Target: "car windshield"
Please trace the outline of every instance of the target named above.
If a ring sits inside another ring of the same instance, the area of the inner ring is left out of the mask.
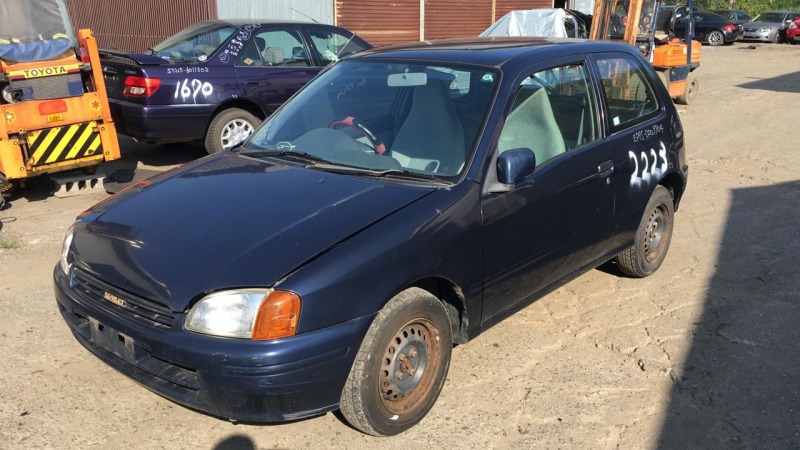
[[[342,61],[320,75],[261,126],[245,144],[243,153],[253,155],[304,156],[315,169],[339,171],[350,169],[347,173],[362,173],[366,175],[402,175],[453,182],[460,176],[470,159],[499,79],[495,69],[394,61],[371,61],[357,59]]]
[[[151,48],[152,54],[167,60],[200,61],[204,61],[220,47],[230,36],[235,30],[233,26],[217,23],[200,22],[185,29]]]
[[[753,22],[759,22],[778,23],[783,21],[784,15],[780,13],[763,13],[756,16],[753,20]]]

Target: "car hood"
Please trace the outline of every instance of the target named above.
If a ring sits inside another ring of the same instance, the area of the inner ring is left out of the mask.
[[[133,194],[125,193],[90,211],[76,224],[73,251],[78,267],[83,267],[104,281],[132,293],[167,305],[175,312],[184,310],[193,297],[216,290],[239,287],[270,287],[306,262],[368,226],[430,193],[435,188],[410,186],[265,162],[229,153],[155,182]]]

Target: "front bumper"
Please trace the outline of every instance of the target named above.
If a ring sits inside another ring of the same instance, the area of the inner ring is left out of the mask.
[[[341,392],[361,342],[374,316],[361,317],[335,326],[285,339],[262,342],[206,336],[183,330],[184,314],[177,314],[171,327],[151,327],[125,316],[123,310],[110,302],[106,305],[84,298],[74,290],[60,268],[56,267],[54,274],[55,293],[60,312],[78,341],[103,361],[156,393],[185,406],[227,419],[251,422],[279,422],[317,415],[337,408]]]
[[[110,99],[109,104],[112,116],[115,122],[118,132],[132,137],[138,140],[158,143],[195,141],[205,137],[207,127],[217,105],[202,104],[170,105],[146,105],[125,101]]]
[[[769,32],[751,32],[745,31],[742,37],[742,40],[751,40],[767,42],[772,42],[772,34]]]

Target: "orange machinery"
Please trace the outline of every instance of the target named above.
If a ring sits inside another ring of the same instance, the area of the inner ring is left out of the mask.
[[[677,103],[688,104],[695,99],[699,89],[699,79],[694,71],[700,66],[702,47],[700,43],[691,39],[693,35],[692,4],[690,0],[686,6],[676,8],[664,7],[660,0],[596,0],[590,36],[592,40],[603,40],[620,41],[636,46],[651,63],[662,81],[668,88],[670,94]],[[677,15],[685,15],[688,24],[686,36],[682,38],[673,36],[670,32],[671,25]]]
[[[63,0],[4,0],[0,10],[0,89],[0,191],[6,196],[30,177],[49,173],[58,185],[55,195],[63,196],[102,188],[102,175],[95,172],[101,162],[120,158],[120,152],[115,128],[111,117],[95,38],[90,30],[79,30],[76,36],[71,36],[71,26]]]

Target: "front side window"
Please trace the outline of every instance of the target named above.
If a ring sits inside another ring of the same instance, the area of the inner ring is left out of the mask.
[[[563,153],[598,139],[595,104],[587,69],[583,63],[552,68],[534,73],[522,82],[515,95],[498,142],[498,153],[518,148],[527,148],[535,153],[537,167],[558,156]]]
[[[603,91],[608,107],[608,119],[610,129],[614,132],[637,124],[650,117],[660,109],[654,89],[639,63],[630,55],[621,55],[617,57],[602,58],[597,61],[597,68],[599,69]]]
[[[316,29],[310,31],[311,40],[317,51],[324,67],[351,54],[367,49],[356,39],[354,34],[345,34],[337,30],[320,30]]]
[[[301,38],[299,31],[295,30],[272,30],[259,33],[248,42],[236,62],[236,67],[304,66],[310,66],[311,64]]]

